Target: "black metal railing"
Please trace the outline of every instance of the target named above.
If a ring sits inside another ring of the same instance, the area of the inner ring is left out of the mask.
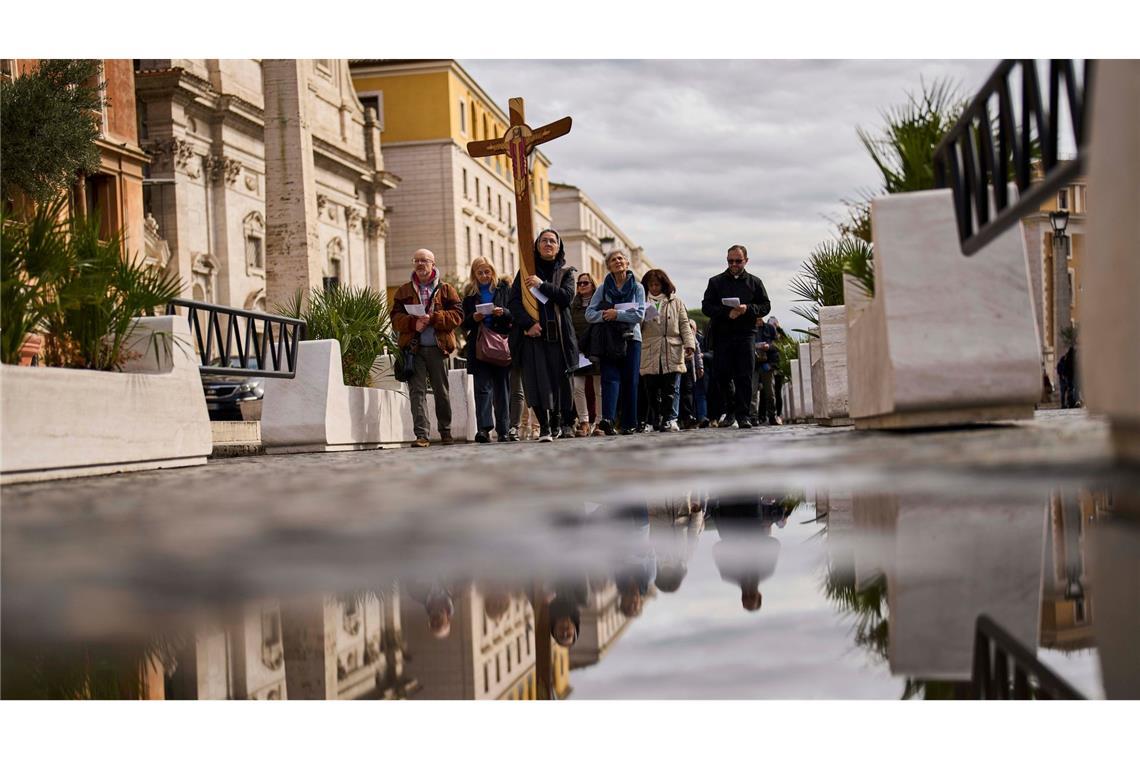
[[[200,373],[235,376],[294,378],[297,367],[298,343],[305,338],[305,324],[302,320],[260,312],[232,308],[210,303],[174,298],[167,306],[167,314],[175,314],[176,307],[185,308],[196,351],[200,357]]]
[[[1035,60],[1005,60],[1000,64],[935,151],[934,165],[936,186],[952,188],[963,255],[972,255],[1019,221],[1026,214],[1037,210],[1047,197],[1081,174],[1089,131],[1088,102],[1095,66],[1092,60],[1084,61],[1082,79],[1078,81],[1073,60],[1050,60],[1048,68],[1048,101],[1043,101]],[[1059,150],[1062,133],[1061,111],[1066,104],[1077,153],[1073,160],[1062,160]],[[1015,72],[1020,74],[1020,111],[1016,113],[1011,81]],[[1017,184],[1018,198],[1013,200],[1007,186],[1011,180]],[[1034,181],[1034,163],[1040,161],[1041,177]]]
[[[982,615],[977,618],[973,658],[973,672],[971,684],[971,696],[975,699],[997,700],[1054,699],[1083,700],[1083,696],[1063,679],[1037,659],[1035,655],[988,616]]]

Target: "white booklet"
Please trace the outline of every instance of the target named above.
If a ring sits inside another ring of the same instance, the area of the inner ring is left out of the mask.
[[[494,302],[489,302],[487,303],[482,303],[476,304],[475,309],[477,313],[484,315],[491,315],[495,307]]]
[[[614,308],[619,312],[627,311],[636,310],[638,304],[635,302],[624,302],[615,305]]]
[[[531,293],[536,299],[540,303],[544,304],[548,302],[549,299],[536,287],[529,288]]]
[[[736,307],[740,305],[740,298],[722,298],[721,301],[724,306],[732,308]]]
[[[576,369],[580,369],[591,366],[592,362],[584,355],[579,352],[579,360]]]
[[[651,321],[656,320],[660,312],[654,304],[650,303],[646,305],[644,321]]]
[[[419,317],[426,316],[426,311],[424,305],[420,304],[406,304],[405,307],[407,313],[412,316]]]

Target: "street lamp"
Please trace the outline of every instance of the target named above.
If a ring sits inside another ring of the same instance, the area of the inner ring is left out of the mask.
[[[1059,210],[1049,213],[1049,219],[1053,232],[1052,244],[1053,250],[1053,301],[1052,305],[1053,325],[1052,335],[1054,352],[1053,357],[1054,363],[1059,359],[1063,351],[1063,340],[1062,331],[1071,325],[1071,305],[1072,297],[1068,269],[1068,265],[1070,238],[1066,233],[1070,215],[1068,211]]]
[[[1056,211],[1049,214],[1050,221],[1054,234],[1054,239],[1066,237],[1066,231],[1070,216],[1068,211]]]

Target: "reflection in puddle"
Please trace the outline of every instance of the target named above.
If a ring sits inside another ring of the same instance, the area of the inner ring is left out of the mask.
[[[572,514],[553,514],[548,533],[535,537],[542,563],[502,556],[466,574],[429,541],[409,547],[408,574],[380,578],[331,594],[282,592],[189,601],[141,586],[113,594],[76,576],[58,579],[60,594],[21,586],[20,553],[5,563],[2,685],[4,698],[331,699],[550,699],[610,697],[795,697],[959,698],[971,696],[977,617],[986,615],[1087,697],[1136,695],[1137,537],[1133,507],[1117,509],[1109,492],[1059,488],[1048,495],[1035,488],[997,495],[825,491],[710,494],[692,491],[653,504],[587,505]],[[469,536],[472,546],[493,545],[494,529]]]

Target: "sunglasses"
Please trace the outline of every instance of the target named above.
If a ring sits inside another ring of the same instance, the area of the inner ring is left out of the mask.
[[[592,284],[588,281],[581,281],[577,283],[577,286],[580,287],[590,286]]]
[[[744,263],[745,259],[727,259],[728,264],[737,264]]]

